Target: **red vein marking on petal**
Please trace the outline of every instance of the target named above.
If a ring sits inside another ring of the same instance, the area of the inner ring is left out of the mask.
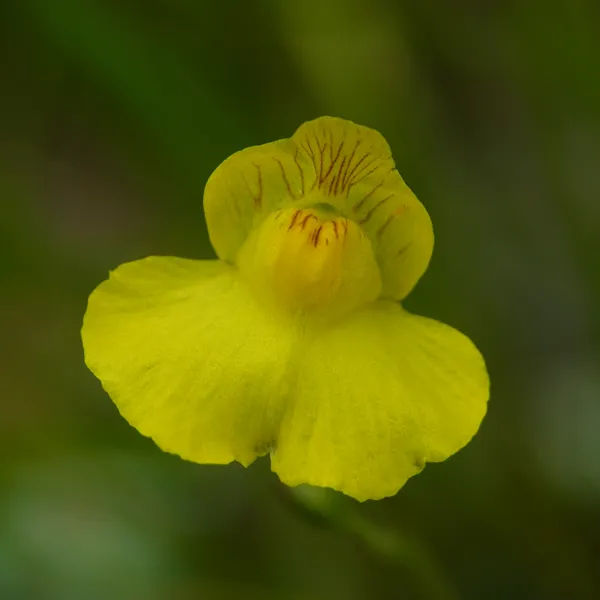
[[[342,186],[340,192],[341,194],[344,190],[345,186],[347,182],[347,178],[348,172],[351,166],[352,161],[354,158],[357,149],[360,144],[360,140],[357,140],[353,149],[348,158],[348,162],[347,163],[345,172],[341,174]]]
[[[332,221],[332,225],[333,229],[336,239],[339,239],[339,235],[337,225],[337,220],[333,220],[335,221]]]
[[[368,222],[376,210],[394,196],[393,192],[385,198],[381,200],[371,208],[365,216],[360,222],[360,224],[364,224]]]
[[[233,207],[238,218],[242,218],[242,210],[240,206],[240,199],[239,194],[234,193],[232,189],[232,181],[226,178],[225,183],[226,187],[231,206]],[[251,196],[251,192],[249,190],[247,182],[242,172],[241,177],[243,181]]]
[[[299,146],[313,163],[314,165],[314,162],[307,146],[303,143],[299,143]]]
[[[350,163],[354,156],[354,152],[353,150],[345,175],[343,184],[343,188],[346,188],[348,184],[352,178],[355,172],[366,158],[371,155],[369,153],[365,153],[356,163],[350,171]],[[359,142],[358,141],[354,149],[358,148]]]
[[[395,214],[392,214],[388,216],[388,217],[381,227],[377,230],[376,235],[377,237],[381,237],[384,232],[393,220],[395,218]]]
[[[329,142],[328,142],[326,147],[328,147],[329,151],[329,161],[330,165],[329,168],[323,177],[323,182],[325,181],[330,173],[332,168],[333,168],[333,137],[332,132],[330,129],[326,131],[329,136]]]
[[[303,169],[302,169],[298,159],[298,146],[296,146],[294,157],[294,161],[299,171],[301,180],[301,195],[304,196],[305,192],[305,185]]]
[[[288,231],[292,229],[293,228],[295,224],[297,219],[302,211],[299,208],[294,214],[290,223],[289,228],[288,226]]]
[[[326,182],[332,172],[337,161],[340,155],[343,145],[343,140],[341,141],[334,158],[334,137],[332,129],[328,129],[327,132],[329,136],[329,140],[328,144],[329,150],[329,161],[330,163],[326,173],[323,175],[323,179],[322,183]]]
[[[358,171],[353,174],[350,184],[353,185],[359,181],[367,177],[376,170],[380,166],[381,162],[380,157],[375,156],[371,161],[363,165]],[[369,170],[366,175],[364,174],[371,166],[376,165],[373,169]]]
[[[359,201],[354,205],[353,210],[355,213],[359,211],[367,200],[385,183],[385,179],[375,186]]]
[[[336,163],[340,156],[343,145],[341,141],[334,158],[333,153],[332,146],[330,146],[331,150],[330,151],[331,164],[330,164],[329,168],[323,177],[323,181],[321,183],[325,182],[333,170]]]
[[[306,134],[305,138],[306,146],[308,147],[308,151],[303,145],[312,162],[315,173],[315,179],[311,187],[311,191],[318,185],[319,179],[317,164],[317,160],[316,153],[313,149],[308,134]]]
[[[329,188],[328,195],[333,196],[337,196],[338,186],[342,178],[342,173],[348,156],[343,156],[341,161],[340,166],[336,174],[332,179]]]
[[[319,239],[323,225],[321,225],[316,229],[314,234],[313,237],[313,243],[315,248],[316,248],[319,242]]]
[[[317,146],[319,153],[319,169],[318,180],[319,186],[323,181],[322,177],[324,168],[324,152],[328,143],[325,141],[322,148],[319,142],[319,139],[315,133],[315,142]]]
[[[314,136],[315,142],[320,153],[323,153],[325,149],[327,144],[326,140],[323,141],[323,146],[320,145],[320,140],[318,135],[315,131]]]
[[[354,186],[374,173],[381,166],[378,164],[365,174],[358,178],[355,177],[349,184],[347,190],[347,197],[349,197],[350,191]],[[374,160],[371,164],[373,164]]]
[[[410,247],[412,245],[412,241],[411,241],[399,249],[397,253],[397,256],[399,256],[406,252]]]
[[[297,200],[296,196],[292,190],[291,186],[288,179],[283,165],[280,160],[276,157],[273,157],[274,159],[278,164],[280,168],[282,177],[287,188],[288,192],[292,199]]]
[[[316,155],[311,144],[308,134],[305,137],[305,145],[302,146],[308,155],[312,162],[316,173]]]
[[[303,230],[305,227],[307,222],[312,218],[315,218],[313,219],[317,220],[317,217],[314,215],[309,213],[302,221],[300,224],[301,229]]]
[[[315,153],[311,145],[309,135],[308,137],[308,133],[305,137],[306,147],[305,149],[308,148],[307,152],[313,161],[313,164],[315,164]]]
[[[253,163],[256,168],[258,172],[258,184],[259,186],[257,194],[253,192],[244,174],[242,172],[241,176],[249,196],[253,199],[253,206],[255,210],[259,210],[261,208],[262,200],[262,175],[260,169],[257,165]]]

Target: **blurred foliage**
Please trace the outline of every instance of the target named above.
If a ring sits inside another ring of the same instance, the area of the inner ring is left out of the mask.
[[[212,257],[202,213],[202,188],[211,171],[232,151],[289,135],[303,121],[326,113],[378,128],[390,142],[400,171],[431,213],[438,241],[430,270],[406,303],[411,310],[434,316],[468,333],[487,357],[493,389],[489,415],[474,442],[444,465],[431,465],[391,500],[352,506],[360,521],[418,542],[439,562],[460,598],[591,599],[600,597],[600,296],[600,4],[592,0],[450,0],[277,0],[256,2],[192,0],[25,0],[0,4],[0,453],[0,598],[9,600],[180,599],[375,599],[422,597],[403,569],[384,559],[362,530],[319,527],[283,498],[265,460],[248,469],[197,466],[163,454],[126,424],[83,363],[79,331],[88,293],[117,264],[150,254]]]

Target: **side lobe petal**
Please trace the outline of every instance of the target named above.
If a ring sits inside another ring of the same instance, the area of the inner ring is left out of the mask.
[[[204,463],[226,463],[236,460],[245,465],[268,451],[279,424],[285,391],[283,381],[293,340],[289,329],[283,328],[253,300],[233,268],[219,261],[200,261],[163,257],[151,257],[119,266],[90,296],[82,331],[86,363],[100,380],[124,417],[143,434],[152,438],[162,449],[192,461]]]
[[[333,488],[361,500],[381,498],[395,494],[407,479],[421,470],[426,462],[443,460],[463,447],[476,432],[485,413],[489,383],[482,357],[468,338],[450,327],[429,319],[411,315],[393,302],[379,302],[316,338],[303,355],[288,410],[283,420],[277,446],[272,455],[272,468],[286,484],[293,485],[304,483]]]
[[[264,218],[277,209],[294,205],[302,200],[306,188],[315,177],[311,174],[312,164],[296,146],[292,141],[288,139],[251,147],[235,153],[218,166],[207,181],[204,192],[204,210],[211,242],[219,258],[233,263],[238,252],[251,230],[260,224]]]

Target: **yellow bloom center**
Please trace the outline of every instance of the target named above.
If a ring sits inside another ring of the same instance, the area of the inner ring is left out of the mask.
[[[277,210],[270,215],[250,235],[238,255],[237,263],[243,276],[264,299],[289,312],[334,312],[339,316],[377,298],[381,290],[381,277],[369,240],[359,225],[344,217],[338,216],[332,206],[317,204],[310,208],[293,208]]]

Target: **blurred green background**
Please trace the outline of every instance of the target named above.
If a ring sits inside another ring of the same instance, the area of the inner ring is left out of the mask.
[[[458,599],[600,599],[600,4],[594,0],[275,0],[271,1],[133,0],[23,0],[0,5],[0,596],[1,600],[407,599],[427,597],[407,564],[385,556],[385,534],[412,540],[437,562]],[[390,142],[400,172],[430,212],[437,236],[432,266],[406,304],[410,310],[438,318],[469,334],[486,356],[492,382],[491,410],[474,442],[446,463],[430,466],[392,499],[347,506],[354,516],[380,533],[371,535],[307,517],[279,485],[264,459],[249,468],[197,466],[165,454],[127,425],[84,364],[79,332],[88,294],[119,263],[153,254],[206,258],[213,256],[203,219],[202,191],[209,174],[226,156],[243,147],[289,136],[302,122],[326,113],[378,128]]]

